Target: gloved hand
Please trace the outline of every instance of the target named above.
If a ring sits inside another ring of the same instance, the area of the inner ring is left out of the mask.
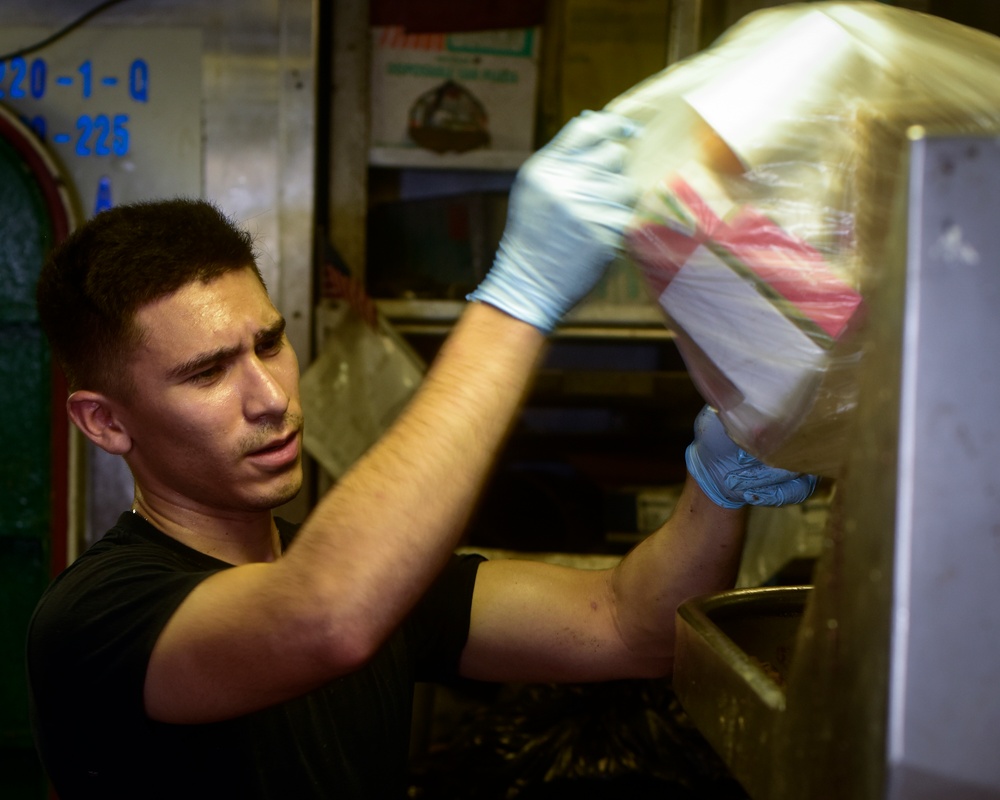
[[[511,191],[507,223],[493,266],[481,285],[466,299],[488,303],[548,334],[566,313],[594,287],[618,252],[637,195],[633,183],[622,174],[627,149],[623,140],[635,134],[638,127],[622,116],[601,112],[585,112],[566,125],[556,138],[522,165]]]
[[[745,505],[772,506],[800,503],[807,499],[816,488],[818,477],[811,475],[770,467],[740,448],[729,438],[716,412],[706,405],[695,420],[695,440],[686,450],[685,457],[688,470],[702,489],[716,504],[725,508],[739,508]]]

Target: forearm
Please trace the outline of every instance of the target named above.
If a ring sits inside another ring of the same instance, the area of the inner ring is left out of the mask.
[[[532,561],[497,559],[481,565],[476,585],[470,634],[460,669],[465,678],[504,681],[588,681],[663,676],[672,666],[676,607],[686,598],[732,586],[743,541],[744,510],[725,510],[712,503],[689,478],[671,520],[637,546],[612,570],[571,569]]]
[[[814,477],[772,468],[740,450],[726,435],[714,412],[708,409],[697,416],[695,442],[687,449],[687,463],[698,468],[689,474],[671,519],[632,550],[616,567],[606,570],[572,570],[552,565],[494,561],[480,567],[473,602],[472,626],[461,664],[462,675],[483,680],[584,681],[661,676],[672,670],[677,608],[687,598],[733,587],[745,539],[747,504],[774,505],[805,500],[814,484]]]
[[[744,542],[746,509],[724,509],[713,503],[689,475],[673,514],[661,528],[638,545],[609,575],[609,579],[619,633],[628,649],[642,659],[672,661],[677,607],[687,598],[733,587]]]
[[[546,339],[536,329],[484,304],[471,304],[430,369],[417,395],[392,428],[318,505],[305,524],[289,556],[295,568],[309,574],[314,584],[339,593],[354,592],[348,597],[338,596],[338,605],[380,636],[396,625],[430,583],[458,541],[529,384]]]

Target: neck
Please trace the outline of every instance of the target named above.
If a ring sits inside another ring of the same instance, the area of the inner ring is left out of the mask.
[[[275,560],[281,555],[281,541],[270,510],[260,511],[227,513],[219,511],[209,513],[162,503],[142,494],[138,489],[131,509],[164,533],[197,551],[234,565]]]

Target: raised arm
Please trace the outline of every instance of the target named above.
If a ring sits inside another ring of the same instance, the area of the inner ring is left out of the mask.
[[[521,169],[513,190],[507,228],[493,268],[446,343],[412,402],[389,431],[316,507],[286,555],[273,563],[244,565],[215,574],[196,587],[167,624],[156,645],[146,678],[146,708],[153,718],[170,722],[201,722],[229,718],[294,696],[363,665],[399,624],[437,574],[456,545],[522,399],[544,347],[546,333],[596,283],[616,253],[632,203],[631,184],[620,174],[625,152],[619,139],[631,131],[627,121],[607,115],[591,115],[577,120]]]
[[[770,468],[737,447],[726,435],[716,414],[706,407],[696,421],[694,441],[685,452],[689,473],[674,513],[663,526],[636,546],[614,569],[581,570],[522,560],[497,560],[481,565],[476,585],[470,638],[463,655],[462,672],[466,677],[510,681],[590,681],[667,675],[672,668],[676,609],[688,597],[732,587],[743,546],[747,504],[775,506],[803,501],[815,490],[816,477]]]

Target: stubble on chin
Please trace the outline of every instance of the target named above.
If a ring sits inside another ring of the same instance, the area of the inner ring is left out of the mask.
[[[301,491],[303,484],[302,470],[297,466],[280,485],[263,488],[258,494],[248,499],[248,505],[257,510],[271,510],[293,500]]]

